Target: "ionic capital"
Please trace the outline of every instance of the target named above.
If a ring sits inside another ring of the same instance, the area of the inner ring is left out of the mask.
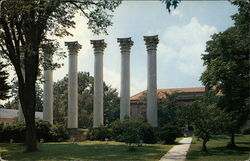
[[[128,38],[117,38],[117,42],[121,44],[119,45],[120,47],[121,52],[124,53],[122,52],[130,53],[131,46],[133,46],[133,42],[130,37]]]
[[[67,46],[68,47],[69,55],[73,54],[77,54],[79,50],[80,50],[82,46],[77,42],[79,41],[74,41],[72,42],[65,42],[65,46]]]
[[[158,35],[153,35],[155,36],[144,36],[144,40],[148,51],[151,50],[156,50],[157,46],[157,45],[159,42]]]
[[[94,54],[99,54],[97,53],[103,54],[103,52],[107,45],[104,41],[104,39],[100,40],[90,40],[92,45],[93,45],[94,50]]]

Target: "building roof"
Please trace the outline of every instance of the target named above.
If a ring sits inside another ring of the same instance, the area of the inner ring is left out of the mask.
[[[180,88],[164,89],[157,89],[158,98],[165,98],[166,94],[169,95],[173,94],[174,93],[183,93],[187,94],[196,93],[204,93],[205,91],[205,87],[196,87],[192,88]],[[147,90],[143,91],[135,95],[130,97],[130,100],[133,101],[138,101],[145,93],[146,95]]]

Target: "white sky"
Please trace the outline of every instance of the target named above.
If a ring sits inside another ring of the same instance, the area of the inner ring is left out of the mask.
[[[64,45],[64,41],[77,41],[83,46],[78,55],[78,71],[89,72],[93,76],[94,66],[94,56],[92,47],[90,44],[90,39],[105,39],[107,46],[104,52],[104,81],[114,88],[120,89],[120,65],[121,56],[119,47],[116,38],[131,37],[134,42],[131,51],[131,96],[146,89],[147,68],[146,49],[142,36],[158,35],[160,40],[158,45],[157,56],[157,78],[158,88],[172,88],[195,87],[202,86],[199,77],[204,69],[201,54],[205,51],[206,41],[210,40],[210,35],[224,30],[233,25],[233,22],[229,16],[237,12],[237,8],[233,6],[227,1],[182,1],[176,10],[169,14],[164,4],[159,1],[124,1],[114,13],[113,26],[108,28],[109,35],[94,36],[87,28],[87,21],[84,17],[78,16],[75,19],[77,28],[69,30],[74,34],[74,37],[66,37],[60,40],[61,46],[66,53],[67,51]],[[55,57],[53,62],[64,63],[64,66],[54,71],[54,82],[62,79],[68,72],[68,57],[63,60],[59,60]]]

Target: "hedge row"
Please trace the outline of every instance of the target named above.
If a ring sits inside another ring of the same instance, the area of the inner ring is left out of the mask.
[[[45,142],[53,141],[55,141],[54,142],[67,140],[69,137],[69,135],[66,129],[63,125],[58,124],[52,125],[47,121],[41,120],[36,120],[36,125],[37,139],[39,142],[42,138]],[[26,129],[25,122],[23,121],[17,121],[17,120],[12,123],[7,125],[0,124],[0,142],[10,142],[11,139],[15,140],[13,141],[16,142],[23,142],[25,141]]]
[[[123,121],[117,121],[113,122],[110,126],[102,126],[98,128],[93,128],[89,129],[89,131],[87,137],[90,140],[99,140],[103,141],[106,139],[122,142],[124,142],[130,144],[135,143],[139,143],[143,142],[144,143],[153,144],[157,142],[158,141],[162,141],[167,144],[173,144],[176,138],[182,135],[180,128],[177,127],[172,125],[167,125],[163,128],[159,130],[160,129],[154,129],[150,124],[140,120],[125,120]]]

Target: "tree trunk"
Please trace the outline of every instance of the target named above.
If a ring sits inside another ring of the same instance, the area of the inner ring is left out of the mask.
[[[26,83],[22,85],[19,84],[19,94],[20,100],[22,107],[23,113],[25,118],[26,126],[26,142],[25,140],[26,146],[26,151],[29,152],[37,151],[36,129],[35,124],[35,109],[36,103],[35,105],[36,100],[35,83],[33,84]]]
[[[226,146],[230,149],[236,149],[237,147],[235,143],[235,136],[234,131],[231,132],[230,143]]]
[[[207,152],[206,143],[207,143],[206,138],[204,141],[203,139],[203,144],[202,151],[203,151]]]

